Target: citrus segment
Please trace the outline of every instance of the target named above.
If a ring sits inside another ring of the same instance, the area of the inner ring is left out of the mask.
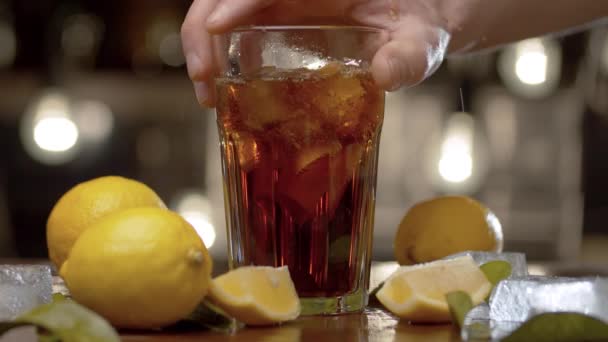
[[[486,297],[492,286],[470,256],[466,256],[448,260],[441,260],[429,263],[412,266],[403,266],[387,279],[384,285],[375,296],[389,311],[402,318],[414,322],[449,322],[451,319],[448,305],[445,297],[447,293],[455,291],[463,291],[470,295],[474,305],[481,303]]]
[[[214,279],[210,288],[209,299],[237,320],[250,325],[267,325],[292,320],[298,317],[300,310],[300,302],[287,267],[276,268],[261,266],[249,266],[236,269]]]

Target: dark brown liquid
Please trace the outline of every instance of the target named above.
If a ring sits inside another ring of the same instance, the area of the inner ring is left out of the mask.
[[[218,82],[218,121],[222,143],[225,193],[229,208],[227,215],[231,245],[230,255],[232,266],[251,265],[288,266],[300,297],[328,297],[346,294],[358,289],[366,275],[361,274],[362,264],[369,263],[376,176],[377,147],[382,119],[384,95],[374,84],[369,74],[333,64],[318,71],[281,72],[267,69],[248,79],[225,79]]]

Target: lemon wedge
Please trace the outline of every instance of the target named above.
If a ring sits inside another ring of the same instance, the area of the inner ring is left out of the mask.
[[[474,305],[481,303],[491,290],[492,286],[470,255],[449,260],[440,260],[424,264],[409,266],[402,266],[386,280],[383,286],[376,295],[378,300],[390,311],[401,318],[414,322],[447,322],[451,321],[449,309],[445,296],[448,292],[457,291],[463,291],[469,294]]]
[[[210,300],[236,319],[248,325],[268,325],[292,320],[298,317],[300,313],[300,302],[287,266],[277,268],[262,266],[247,266],[238,268],[216,278],[212,282],[209,295]]]

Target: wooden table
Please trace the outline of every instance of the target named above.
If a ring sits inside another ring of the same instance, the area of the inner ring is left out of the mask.
[[[257,328],[247,327],[232,333],[205,332],[173,333],[121,333],[124,342],[164,342],[181,341],[185,342],[204,341],[216,342],[225,341],[267,341],[276,342],[307,341],[320,342],[379,341],[405,341],[409,342],[424,341],[450,342],[455,341],[461,341],[458,329],[451,325],[411,325],[406,322],[402,322],[382,309],[370,307],[364,313],[333,316],[326,316],[304,317],[290,323],[277,327]]]
[[[411,325],[406,322],[402,322],[397,318],[386,311],[380,308],[380,303],[367,308],[363,313],[329,316],[320,316],[302,317],[295,321],[277,327],[246,327],[230,333],[223,333],[210,331],[172,332],[127,332],[121,331],[121,338],[126,342],[212,341],[268,341],[272,342],[311,341],[315,342],[334,341],[342,342],[357,341],[371,341],[375,342],[392,341],[430,341],[445,342],[460,341],[459,330],[451,325]],[[399,266],[394,262],[375,262],[372,267],[370,278],[370,288],[374,288],[391,274]],[[26,328],[21,331],[17,330],[0,338],[0,342],[37,342],[35,332]],[[48,264],[48,260],[0,259],[0,264]]]
[[[381,308],[379,303],[367,308],[363,313],[331,316],[320,316],[302,317],[295,321],[278,327],[267,327],[263,328],[247,327],[232,333],[220,333],[207,331],[175,334],[171,333],[144,334],[138,333],[122,333],[122,337],[125,342],[130,342],[211,341],[269,341],[273,342],[310,341],[316,342],[335,341],[341,342],[360,341],[380,342],[389,341],[426,341],[447,342],[460,341],[459,330],[451,325],[412,325],[402,321]],[[370,288],[374,288],[388,277],[399,266],[394,262],[373,262],[370,277]]]
[[[402,341],[411,342],[423,341],[438,342],[448,342],[461,341],[458,328],[451,325],[411,325],[406,322],[401,322],[393,316],[381,309],[375,308],[368,308],[364,313],[333,316],[304,317],[290,323],[275,327],[266,327],[262,328],[246,327],[230,333],[224,333],[209,331],[173,332],[121,332],[121,339],[125,342],[219,342],[232,341],[307,342],[348,342],[352,341],[381,342],[387,341],[392,342]],[[14,329],[0,338],[0,342],[37,342],[35,328],[27,327]]]

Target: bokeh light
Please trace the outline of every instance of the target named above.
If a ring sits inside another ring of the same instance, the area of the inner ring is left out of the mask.
[[[193,190],[191,191],[186,191],[176,198],[173,208],[177,212],[187,221],[192,225],[199,235],[207,248],[213,247],[216,237],[216,230],[212,223],[211,210],[211,206],[207,197],[199,192]]]
[[[185,63],[185,59],[183,55],[180,34],[173,32],[169,33],[160,41],[158,53],[162,61],[166,64],[173,67],[177,67],[181,66]]]
[[[498,64],[498,71],[503,81],[509,90],[523,97],[534,98],[546,96],[554,92],[558,86],[561,76],[562,57],[561,46],[553,40],[537,38],[533,38],[513,44],[505,48],[499,57]]]
[[[64,53],[67,57],[74,58],[82,58],[95,56],[97,50],[102,37],[104,26],[102,20],[92,14],[80,13],[68,17],[64,22],[61,37],[61,45]]]
[[[17,41],[14,30],[11,24],[3,20],[0,24],[0,67],[7,67],[12,65],[15,59],[17,52]]]
[[[528,51],[519,56],[515,65],[515,72],[520,81],[529,85],[538,85],[543,83],[546,81],[547,67],[547,55],[542,51]]]
[[[21,124],[21,136],[24,147],[31,157],[43,163],[52,165],[68,162],[74,158],[78,149],[80,133],[78,127],[73,118],[72,114],[70,101],[67,96],[56,90],[52,90],[47,92],[38,98],[38,100],[31,104],[23,117]]]
[[[472,155],[473,141],[473,121],[470,115],[462,113],[455,113],[449,120],[445,136],[441,146],[441,152],[438,164],[438,172],[445,181],[453,183],[460,183],[465,181],[471,177],[473,169],[473,159]]]
[[[100,101],[94,100],[85,100],[74,103],[74,117],[82,138],[85,140],[95,143],[99,143],[108,139],[112,132],[114,125],[114,117],[111,110],[108,105]]]
[[[63,152],[72,148],[77,142],[79,133],[77,127],[73,121],[66,117],[45,117],[36,122],[34,129],[34,140],[41,149],[51,152]]]

